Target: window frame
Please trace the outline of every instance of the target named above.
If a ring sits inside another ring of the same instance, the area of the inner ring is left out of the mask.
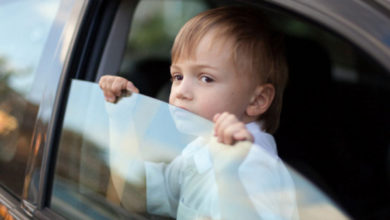
[[[44,147],[43,158],[41,169],[41,175],[37,205],[35,206],[34,215],[42,217],[49,217],[46,219],[53,219],[49,216],[55,216],[61,220],[63,217],[51,210],[49,206],[51,197],[52,186],[54,179],[54,172],[57,155],[58,146],[58,142],[61,134],[62,122],[66,105],[67,98],[70,87],[71,79],[82,79],[92,81],[93,76],[90,74],[97,69],[103,49],[106,43],[113,21],[118,9],[119,0],[85,0],[82,11],[77,18],[77,25],[74,40],[70,48],[70,52],[65,62],[56,95],[56,100],[54,105],[52,119],[51,117],[49,131],[47,135],[47,141]]]
[[[63,219],[62,217],[46,207],[48,200],[47,194],[50,194],[51,169],[50,165],[55,157],[55,146],[56,128],[61,120],[61,108],[66,92],[66,85],[69,78],[76,75],[77,71],[81,73],[80,67],[87,66],[85,60],[80,58],[86,57],[85,53],[92,41],[97,44],[104,45],[104,36],[97,40],[91,36],[92,31],[92,27],[98,27],[102,23],[96,22],[103,19],[102,13],[104,4],[111,1],[97,0],[90,0],[76,1],[69,3],[65,0],[61,2],[57,16],[53,22],[57,24],[49,31],[60,40],[55,42],[57,48],[48,48],[51,46],[46,45],[42,54],[43,54],[37,69],[43,69],[43,71],[37,73],[42,75],[50,73],[55,68],[61,68],[57,75],[52,77],[57,77],[58,81],[49,85],[43,96],[54,94],[51,107],[44,106],[40,106],[36,122],[34,124],[34,132],[29,146],[34,146],[34,151],[41,153],[29,152],[24,179],[24,187],[21,199],[19,199],[1,187],[0,190],[0,203],[7,207],[10,215],[18,219],[29,219],[33,217],[40,219]],[[34,169],[40,172],[38,185],[33,186],[29,175]],[[47,123],[38,123],[42,118],[43,111],[50,111],[51,117]],[[56,59],[61,61],[60,66],[45,68],[46,65]],[[107,29],[111,26],[110,22],[109,15],[105,14],[105,20],[109,23],[103,27]],[[30,192],[36,192],[36,196],[29,197]],[[115,6],[108,11],[115,14]],[[68,45],[65,48],[57,47],[62,45]],[[47,138],[40,139],[40,135]],[[50,35],[46,42],[50,41]],[[85,77],[78,74],[78,77]],[[70,17],[62,17],[66,15]]]
[[[39,186],[35,186],[31,185],[30,173],[33,169],[38,168],[38,164],[46,158],[42,156],[42,152],[47,145],[46,139],[40,139],[51,131],[50,126],[45,118],[44,112],[49,112],[52,117],[54,114],[53,105],[50,101],[54,102],[55,97],[49,96],[57,93],[57,82],[60,86],[60,80],[63,70],[66,66],[66,61],[62,62],[61,58],[67,57],[72,47],[72,41],[73,37],[77,32],[77,23],[82,16],[83,6],[86,1],[75,1],[71,3],[64,1],[59,1],[59,7],[56,16],[53,20],[48,36],[43,49],[41,58],[36,68],[37,76],[49,78],[46,89],[41,96],[41,101],[37,104],[39,108],[32,130],[32,136],[29,142],[30,150],[26,157],[26,164],[24,178],[24,185],[22,194],[20,198],[8,191],[4,188],[0,186],[0,204],[4,205],[8,210],[9,215],[18,219],[30,219],[37,207],[31,200],[36,199],[27,197],[31,191],[42,193],[42,179],[44,175],[39,176]],[[70,20],[64,20],[64,16],[72,16]],[[67,47],[58,47],[63,45],[67,45]],[[48,57],[48,54],[53,55]],[[51,74],[54,72],[58,74]]]

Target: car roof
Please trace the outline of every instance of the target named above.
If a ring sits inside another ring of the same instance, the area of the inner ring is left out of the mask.
[[[389,14],[390,10],[390,1],[388,0],[372,0],[372,2],[374,2],[383,7],[386,9],[387,14]]]
[[[390,62],[387,62],[390,58],[390,3],[384,0],[309,0],[264,0],[264,2],[279,6],[287,10],[321,25],[352,42],[354,44],[373,57],[384,67],[390,71]]]

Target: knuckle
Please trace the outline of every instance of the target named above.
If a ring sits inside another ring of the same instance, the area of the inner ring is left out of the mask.
[[[223,134],[227,137],[233,136],[231,135],[234,133],[234,129],[231,127],[227,127],[229,128],[224,129]]]
[[[103,83],[101,82],[105,81],[105,75],[103,76],[101,76],[99,80],[99,83]]]
[[[236,119],[235,115],[228,113],[228,119],[232,121],[235,121]]]
[[[105,78],[103,77],[105,76],[101,77],[99,81],[99,85],[102,89],[105,88],[106,82]]]

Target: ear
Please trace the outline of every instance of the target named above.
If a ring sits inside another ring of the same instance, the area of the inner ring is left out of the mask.
[[[275,94],[275,89],[273,85],[271,84],[264,84],[256,87],[249,104],[246,110],[246,112],[248,116],[257,117],[265,113],[271,105],[273,101]]]

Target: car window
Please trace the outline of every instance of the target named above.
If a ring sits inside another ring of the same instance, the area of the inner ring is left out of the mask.
[[[45,81],[41,79],[42,72],[38,71],[39,66],[50,31],[56,16],[60,1],[58,0],[45,0],[41,1],[0,1],[0,29],[2,33],[0,36],[0,184],[19,196],[22,194],[22,190],[26,169],[26,165],[35,121],[36,121],[40,103],[45,85]],[[49,61],[46,65],[50,65]]]
[[[129,97],[125,97],[115,104],[106,102],[98,85],[94,83],[73,80],[68,100],[60,142],[50,208],[69,219],[97,219],[132,218],[138,219],[151,218],[193,218],[200,217],[225,218],[222,216],[237,216],[249,218],[257,218],[298,219],[299,212],[315,213],[311,216],[320,216],[325,213],[338,219],[347,217],[324,194],[274,155],[260,146],[245,142],[233,147],[217,143],[213,133],[213,124],[209,121],[191,113],[158,100],[143,95],[133,94]]]

